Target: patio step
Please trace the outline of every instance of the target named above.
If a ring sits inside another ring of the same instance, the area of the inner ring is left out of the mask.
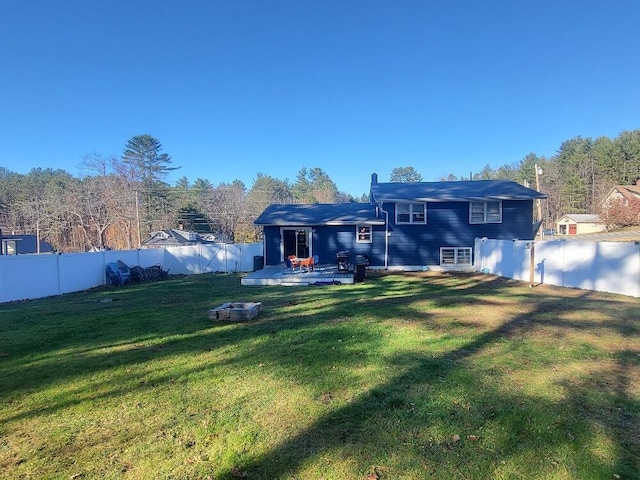
[[[354,282],[353,273],[349,272],[345,273],[338,273],[335,265],[319,265],[315,271],[305,272],[286,270],[281,266],[268,266],[241,278],[241,285],[273,285],[296,286],[337,283],[350,284]]]

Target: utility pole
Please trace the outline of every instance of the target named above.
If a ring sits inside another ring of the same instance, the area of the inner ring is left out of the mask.
[[[542,175],[542,168],[537,164],[535,164],[535,171],[536,189],[539,193],[540,192],[540,188],[539,175]],[[536,202],[537,206],[538,220],[542,222],[542,217],[541,200],[537,198]]]
[[[137,225],[138,245],[139,250],[141,247],[141,239],[140,224],[139,207],[138,196],[138,192],[139,191],[135,190],[135,199],[136,215]]]

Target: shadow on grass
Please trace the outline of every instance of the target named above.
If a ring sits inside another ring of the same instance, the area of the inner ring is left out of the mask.
[[[522,475],[540,478],[566,475],[576,478],[634,478],[640,473],[640,402],[629,395],[630,364],[638,365],[639,350],[622,350],[612,356],[616,365],[613,376],[606,375],[606,385],[599,384],[599,373],[592,373],[557,383],[563,392],[561,399],[523,393],[504,392],[499,381],[492,379],[493,369],[480,369],[469,360],[508,338],[526,342],[529,334],[540,327],[585,332],[598,336],[605,329],[620,335],[637,335],[638,307],[622,309],[601,304],[601,296],[581,293],[560,303],[554,296],[532,296],[535,310],[515,316],[494,329],[480,333],[460,347],[440,355],[427,351],[423,354],[399,355],[389,359],[389,364],[400,367],[401,373],[342,407],[326,414],[303,432],[293,436],[266,454],[250,459],[238,457],[240,465],[218,474],[217,480],[237,478],[239,472],[246,472],[249,478],[294,478],[309,459],[331,458],[337,448],[359,465],[363,479],[374,464],[384,466],[400,449],[408,471],[395,470],[388,478],[486,478]],[[496,295],[506,286],[503,280],[484,281],[482,285],[465,278],[454,290],[436,291],[435,306],[446,307],[465,302],[492,303],[484,294]],[[419,288],[399,288],[395,292],[393,286],[380,293],[380,299],[366,301],[375,312],[377,301],[392,305],[378,319],[409,313],[411,321],[429,323],[430,315],[415,315],[412,305],[416,291],[426,292]],[[564,320],[565,307],[573,314],[579,309],[596,310],[609,319],[605,322]],[[602,433],[612,442],[617,460],[614,466],[605,458],[600,462],[592,460],[608,447],[602,443]],[[544,464],[529,464],[528,470],[517,471],[521,458],[526,466],[532,453],[548,461]],[[556,313],[549,321],[536,318],[536,311]],[[567,454],[583,448],[584,452],[568,460]],[[256,353],[259,358],[270,358],[269,350]],[[458,398],[447,406],[437,403],[450,398]],[[407,424],[401,433],[396,423]],[[455,433],[463,433],[461,440],[454,440]],[[388,430],[380,428],[387,418]],[[370,424],[378,426],[379,430],[371,431]],[[601,388],[594,396],[593,387]]]
[[[205,276],[173,282],[0,307],[5,319],[2,324],[0,395],[7,402],[52,386],[113,370],[112,377],[89,382],[94,391],[88,394],[80,388],[62,393],[44,405],[1,418],[3,423],[47,414],[89,400],[94,401],[155,388],[169,382],[187,382],[191,375],[226,367],[246,368],[262,363],[299,384],[315,385],[319,378],[342,374],[344,384],[357,381],[349,370],[374,353],[397,374],[318,418],[312,425],[260,456],[238,456],[238,466],[252,478],[294,478],[308,461],[337,455],[351,458],[364,478],[371,465],[397,464],[393,452],[400,451],[408,468],[405,479],[447,475],[453,478],[490,478],[498,468],[507,476],[518,461],[534,452],[549,460],[530,475],[553,476],[570,451],[587,445],[586,457],[603,447],[592,442],[603,430],[614,443],[618,463],[613,469],[604,460],[596,473],[579,470],[590,463],[573,460],[567,467],[573,478],[610,478],[615,473],[630,478],[639,472],[639,400],[628,394],[630,378],[640,353],[632,346],[622,348],[609,358],[616,364],[615,377],[598,378],[592,373],[559,384],[564,393],[561,398],[544,398],[524,392],[504,391],[494,366],[480,366],[474,359],[510,339],[522,361],[544,364],[543,359],[526,358],[524,344],[533,331],[572,332],[597,336],[608,330],[622,336],[638,335],[638,306],[623,307],[600,296],[580,293],[560,300],[552,294],[522,290],[514,294],[512,282],[488,276],[381,275],[363,284],[345,287],[308,288],[240,287],[238,278]],[[451,334],[451,345],[446,351],[433,351],[426,342],[423,352],[379,355],[386,346],[388,332],[403,324],[437,335]],[[206,310],[226,301],[263,301],[264,311],[258,321],[240,324],[212,324],[206,321]],[[501,296],[518,299],[521,312],[488,327],[470,318],[458,318],[458,308],[503,308],[505,303]],[[218,352],[249,344],[235,353],[204,358],[201,362],[172,373],[153,371],[152,362],[162,358]],[[578,311],[597,312],[608,321],[574,318]],[[238,471],[230,468],[215,475],[217,479],[237,478]],[[602,356],[600,351],[586,351],[585,355]],[[461,435],[461,441],[452,441],[454,433]],[[451,311],[453,319],[441,313]],[[467,434],[481,440],[467,440]],[[402,478],[395,469],[393,478]],[[459,330],[461,338],[450,333]]]

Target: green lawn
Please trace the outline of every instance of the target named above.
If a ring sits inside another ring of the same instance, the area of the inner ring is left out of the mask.
[[[485,275],[416,273],[412,274],[368,274],[366,283],[323,287],[240,287],[240,275],[211,274],[172,279],[164,282],[98,290],[34,301],[0,305],[0,477],[10,479],[374,479],[640,479],[640,300],[627,297],[543,286],[530,289],[526,284]],[[216,323],[207,320],[207,310],[227,301],[262,301],[264,310],[254,322]]]

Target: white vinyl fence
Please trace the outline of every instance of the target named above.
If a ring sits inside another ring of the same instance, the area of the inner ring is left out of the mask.
[[[247,272],[253,270],[255,256],[263,256],[263,245],[259,243],[247,244],[222,244],[154,249],[86,253],[0,256],[0,303],[18,300],[32,299],[84,290],[106,284],[106,264],[120,260],[131,266],[148,267],[158,265],[171,274],[197,274],[215,272]],[[534,249],[533,264],[534,282],[640,297],[640,242],[590,242],[557,240],[537,242],[475,239],[474,270],[528,282],[530,278],[531,244]]]
[[[533,278],[535,285],[539,283],[621,294],[640,298],[640,242],[591,242],[571,240],[560,240],[533,242],[516,240],[512,241],[485,239],[475,239],[474,266],[478,271],[529,282],[531,277],[531,266],[533,265]],[[533,263],[530,255],[533,246]]]
[[[130,266],[148,267],[158,265],[171,274],[197,274],[215,272],[247,272],[254,269],[254,256],[263,256],[263,246],[260,242],[251,244],[223,244],[199,245],[180,247],[83,253],[0,256],[0,303],[18,300],[31,299],[80,291],[106,284],[106,264],[120,260]]]

